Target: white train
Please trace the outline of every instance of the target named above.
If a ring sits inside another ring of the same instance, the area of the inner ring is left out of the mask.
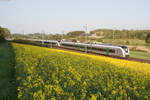
[[[80,50],[83,50],[88,52],[88,51],[96,53],[110,56],[114,56],[123,57],[123,58],[128,57],[130,53],[129,52],[129,48],[125,46],[117,46],[105,44],[89,44],[81,43],[67,42],[60,42],[60,45],[66,48],[72,48]]]
[[[126,46],[119,46],[108,44],[93,44],[79,43],[71,42],[67,42],[52,40],[33,40],[31,41],[36,41],[41,43],[44,44],[45,44],[49,47],[61,47],[66,48],[75,49],[87,52],[91,52],[105,55],[112,56],[122,57],[125,58],[129,56],[130,54],[129,48]]]

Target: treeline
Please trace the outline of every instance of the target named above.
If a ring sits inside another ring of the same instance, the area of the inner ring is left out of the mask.
[[[85,40],[85,36],[87,35],[88,36],[88,40],[89,40],[93,39],[91,40],[104,39],[136,39],[150,41],[150,36],[147,35],[150,34],[150,30],[120,30],[104,29],[96,29],[98,30],[94,30],[87,34],[83,31],[75,31],[69,32],[66,34],[53,34],[41,33],[25,34],[12,34],[13,39],[38,39],[55,40],[59,40],[63,39],[76,41],[80,41]],[[90,36],[93,36],[94,34],[94,38]]]
[[[69,38],[69,36],[65,34],[52,34],[40,33],[26,34],[14,33],[16,34],[12,34],[13,39],[17,39],[15,40],[20,39],[38,39],[51,40],[60,40],[64,38]]]
[[[114,39],[112,38],[117,39],[136,39],[145,40],[147,36],[150,32],[150,30],[119,30],[105,29],[96,29],[98,30],[94,30],[90,32],[91,35],[94,34],[98,36],[100,36],[104,38],[110,39]]]
[[[6,39],[11,38],[11,34],[9,29],[8,28],[4,28],[0,26],[0,41],[4,41]]]
[[[80,37],[84,36],[85,32],[83,31],[71,31],[73,32],[69,32],[66,34],[54,34],[40,33],[26,34],[19,34],[21,33],[12,34],[13,39],[39,39],[54,40],[69,39]]]
[[[16,34],[11,34],[10,30],[7,28],[0,27],[0,42],[6,40],[18,40],[35,39],[52,40],[65,40],[75,42],[85,42],[85,39],[87,39],[87,42],[91,42],[95,41],[100,42],[108,42],[103,40],[105,40],[114,39],[112,40],[119,39],[127,39],[125,40],[132,39],[145,40],[146,43],[150,43],[150,30],[120,30],[104,29],[99,29],[88,32],[90,33],[85,33],[87,32],[81,30],[79,31],[75,31],[69,32],[65,34],[55,34],[39,33],[24,34],[20,33]],[[127,44],[131,44],[129,43],[127,41]]]
[[[100,36],[101,38],[110,39],[114,39],[112,38],[119,39],[136,39],[145,40],[147,36],[150,32],[150,30],[120,30],[104,29],[96,29],[98,30],[94,30],[89,33],[88,36],[90,36],[94,34],[97,36]],[[73,32],[69,32],[66,34],[45,34],[47,33],[43,34],[41,33],[25,34],[26,35],[20,34],[13,34],[13,37],[16,38],[32,38],[43,39],[41,38],[46,39],[57,39],[68,38],[73,37],[73,38],[77,37],[81,36],[79,37],[85,36],[85,32],[83,31],[71,31]]]

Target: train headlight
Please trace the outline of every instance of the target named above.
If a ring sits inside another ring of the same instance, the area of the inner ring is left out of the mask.
[[[128,49],[126,47],[125,52],[128,52]]]

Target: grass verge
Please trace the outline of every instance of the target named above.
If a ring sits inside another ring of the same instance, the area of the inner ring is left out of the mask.
[[[15,79],[15,68],[14,70],[15,62],[15,57],[12,46],[10,42],[4,41],[6,42],[0,42],[0,100],[16,100],[17,98],[16,84]]]
[[[130,51],[130,57],[142,59],[146,60],[150,60],[150,53],[138,51]]]

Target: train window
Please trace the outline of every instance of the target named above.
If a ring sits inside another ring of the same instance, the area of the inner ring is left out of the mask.
[[[80,44],[80,48],[85,48],[87,46],[81,45]]]
[[[83,49],[83,46],[79,45],[81,49],[82,47]]]
[[[70,44],[64,44],[62,45],[69,46],[73,46]]]
[[[108,51],[111,53],[115,53],[115,50],[111,49]]]
[[[119,47],[123,48],[123,49],[127,54],[128,50],[128,47],[126,46],[121,46]]]
[[[91,48],[97,51],[101,51],[105,52],[107,50],[103,48]]]
[[[87,46],[89,47],[86,48],[91,49],[92,47]]]
[[[97,51],[99,51],[106,52],[106,48],[91,48]],[[109,49],[110,54],[111,53],[115,53],[115,50],[113,49]]]
[[[124,49],[128,47],[126,46],[119,46]]]
[[[106,49],[104,48],[100,48],[100,51],[104,51],[105,53]]]

